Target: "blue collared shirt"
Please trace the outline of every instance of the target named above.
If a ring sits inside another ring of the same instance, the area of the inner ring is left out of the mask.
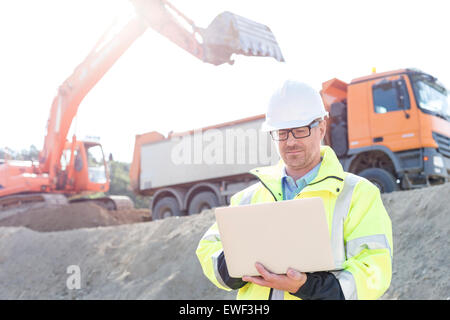
[[[295,181],[292,177],[287,175],[286,168],[287,167],[283,167],[282,171],[283,177],[282,175],[282,180],[283,200],[290,200],[294,198],[297,194],[301,192],[302,189],[312,181],[314,180],[318,173],[321,163],[320,161],[318,165],[317,165],[302,177]]]

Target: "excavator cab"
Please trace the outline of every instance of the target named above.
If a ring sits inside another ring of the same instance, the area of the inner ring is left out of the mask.
[[[87,160],[87,166],[89,183],[101,184],[105,184],[107,181],[107,174],[105,160],[102,148],[100,144],[85,143],[86,156]]]
[[[72,203],[77,202],[87,202],[95,203],[108,210],[124,210],[134,208],[133,200],[127,196],[111,195],[105,195],[110,186],[110,179],[108,167],[101,144],[97,141],[78,141],[74,138],[71,142],[66,142],[65,149],[63,154],[66,154],[65,159],[69,161],[65,168],[61,165],[67,182],[64,189],[69,193],[68,201]]]
[[[97,142],[85,141],[74,141],[70,142],[67,142],[61,159],[61,171],[65,177],[64,189],[77,193],[81,192],[85,193],[106,192],[109,188],[109,177],[106,162],[101,144]]]

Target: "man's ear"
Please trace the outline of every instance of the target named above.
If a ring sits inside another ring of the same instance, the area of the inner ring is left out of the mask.
[[[327,127],[327,123],[325,119],[319,123],[320,132],[321,136],[321,140],[323,140],[325,136]]]

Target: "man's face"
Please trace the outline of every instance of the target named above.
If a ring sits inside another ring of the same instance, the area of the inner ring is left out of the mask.
[[[326,121],[324,120],[319,123],[319,125],[311,129],[311,133],[308,137],[297,139],[293,137],[292,133],[289,133],[287,140],[281,141],[278,142],[280,155],[287,167],[294,170],[308,169],[320,159],[320,150],[321,140],[324,138],[326,130]]]

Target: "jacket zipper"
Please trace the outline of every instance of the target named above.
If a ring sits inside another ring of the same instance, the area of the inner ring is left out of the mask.
[[[316,182],[308,184],[307,186],[313,185],[323,181],[329,178],[338,179],[336,180],[343,181],[343,179],[339,177],[335,176],[328,176]]]

